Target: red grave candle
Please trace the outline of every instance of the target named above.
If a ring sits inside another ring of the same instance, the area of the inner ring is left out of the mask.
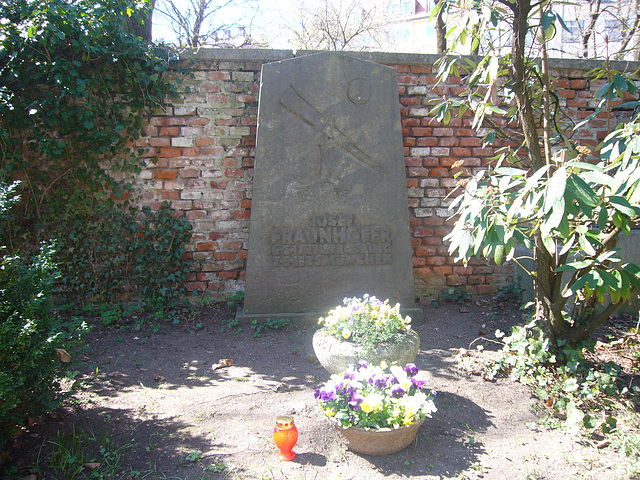
[[[276,424],[274,428],[273,439],[277,447],[280,451],[278,457],[283,461],[290,461],[294,459],[297,454],[291,450],[296,445],[298,438],[298,432],[292,416],[278,416],[276,419]]]

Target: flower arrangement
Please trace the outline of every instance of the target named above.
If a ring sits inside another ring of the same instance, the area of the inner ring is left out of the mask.
[[[396,343],[402,340],[410,328],[411,317],[402,317],[400,313],[400,304],[390,307],[388,299],[383,302],[374,296],[365,295],[361,298],[356,297],[343,299],[343,305],[330,310],[327,317],[320,318],[318,323],[323,325],[326,332],[336,338],[350,341],[360,344],[366,352],[372,351],[379,342],[392,342]]]
[[[315,398],[321,400],[321,408],[328,417],[334,419],[343,427],[358,427],[374,429],[387,428],[397,428],[423,420],[436,411],[433,398],[437,392],[426,389],[424,381],[418,375],[418,368],[413,364],[407,364],[404,368],[394,365],[389,367],[383,362],[379,367],[370,365],[365,361],[360,361],[356,367],[347,369],[344,373],[332,376],[324,386],[316,390]]]

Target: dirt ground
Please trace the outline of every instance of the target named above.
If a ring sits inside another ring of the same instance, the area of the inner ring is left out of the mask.
[[[382,457],[359,455],[345,448],[318,407],[313,391],[330,376],[314,360],[311,338],[316,326],[310,325],[289,326],[280,330],[264,329],[258,338],[250,325],[228,326],[233,313],[223,308],[204,309],[197,319],[175,326],[165,325],[155,334],[150,327],[137,332],[127,328],[105,327],[97,323],[89,335],[78,374],[81,387],[67,407],[44,419],[16,441],[18,462],[24,466],[40,459],[41,472],[45,472],[51,443],[83,435],[118,452],[121,476],[107,478],[192,479],[393,479],[531,479],[616,478],[594,448],[577,442],[577,437],[544,427],[537,420],[538,404],[528,388],[505,379],[492,383],[460,371],[456,358],[460,348],[468,348],[482,333],[491,339],[493,330],[521,322],[520,313],[509,306],[493,311],[481,303],[425,306],[425,323],[414,326],[421,338],[421,350],[415,362],[437,392],[437,413],[420,428],[416,442],[400,453]],[[293,462],[279,462],[272,439],[275,417],[284,414],[293,415],[300,433]],[[220,359],[230,359],[234,364],[214,369]],[[486,349],[497,348],[490,342],[483,342]],[[63,478],[46,474],[44,478],[57,479]]]

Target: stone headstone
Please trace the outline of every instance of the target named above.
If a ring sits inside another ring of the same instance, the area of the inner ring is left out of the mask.
[[[366,293],[400,305],[417,322],[422,321],[422,311],[415,306],[406,181],[400,120],[396,69],[336,53],[321,53],[263,65],[262,69],[244,308],[243,316],[253,318],[316,318],[342,302],[344,297],[361,296]]]

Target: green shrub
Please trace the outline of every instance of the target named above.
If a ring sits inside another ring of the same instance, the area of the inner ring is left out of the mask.
[[[77,344],[79,328],[65,324],[53,313],[50,297],[51,288],[58,274],[52,259],[54,246],[42,244],[39,252],[28,261],[17,255],[3,255],[0,259],[0,365],[0,446],[4,445],[11,437],[16,427],[24,425],[28,417],[47,411],[55,407],[61,399],[61,388],[58,379],[67,364],[60,360],[69,361],[63,356]],[[15,200],[9,198],[13,189],[0,186],[0,227],[4,228],[7,206]]]
[[[191,262],[185,255],[185,245],[190,237],[192,227],[185,217],[175,217],[169,205],[165,201],[157,212],[146,207],[141,210],[107,207],[94,211],[89,215],[85,212],[61,212],[59,225],[57,261],[60,265],[61,277],[56,285],[58,294],[79,303],[95,303],[137,300],[143,309],[151,302],[154,307],[171,307],[183,300],[186,294],[184,281],[191,268]]]

